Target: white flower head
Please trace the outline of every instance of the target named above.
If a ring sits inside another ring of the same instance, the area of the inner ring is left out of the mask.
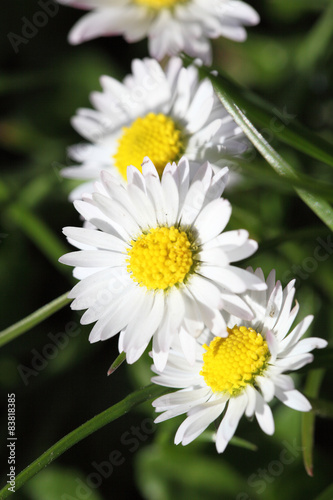
[[[63,4],[88,10],[92,10],[78,21],[69,34],[69,42],[73,44],[79,44],[85,41],[101,36],[123,35],[127,42],[136,42],[148,36],[149,41],[148,46],[150,55],[159,60],[167,55],[171,56],[183,51],[193,57],[198,57],[207,63],[211,63],[211,49],[209,39],[217,38],[222,36],[240,42],[245,40],[247,35],[244,26],[257,25],[260,19],[257,12],[246,3],[238,0],[79,0],[57,0]]]
[[[168,362],[162,374],[154,365],[153,369],[158,375],[151,380],[160,385],[182,389],[176,392],[163,396],[154,401],[153,405],[158,412],[164,412],[155,421],[160,422],[178,415],[186,413],[187,417],[177,430],[174,443],[186,445],[200,435],[210,424],[224,413],[216,434],[216,447],[218,452],[223,452],[235,432],[240,419],[244,414],[248,417],[255,415],[262,430],[269,435],[274,434],[274,422],[271,410],[267,403],[275,396],[286,405],[298,411],[309,411],[311,406],[307,399],[295,389],[292,378],[284,372],[298,369],[313,360],[312,349],[326,347],[327,342],[319,338],[307,338],[300,341],[314,317],[307,316],[289,332],[299,309],[298,303],[291,309],[295,290],[293,281],[283,290],[280,282],[275,283],[275,274],[273,270],[267,278],[267,290],[247,292],[241,296],[253,310],[254,316],[250,322],[228,315],[228,337],[222,339],[206,329],[197,341],[195,364],[191,365],[185,359],[176,338],[170,352]],[[264,278],[260,268],[253,275],[259,278]]]
[[[82,164],[62,169],[62,176],[84,180],[90,180],[90,184],[85,183],[72,192],[71,199],[80,198],[82,193],[92,191],[93,181],[98,179],[101,170],[107,170],[116,175],[125,182],[127,166],[131,164],[140,169],[142,161],[145,156],[149,157],[161,175],[164,167],[169,162],[178,161],[184,154],[192,164],[198,166],[207,160],[219,167],[225,166],[230,156],[242,153],[246,148],[244,136],[218,99],[209,80],[199,81],[197,68],[192,66],[185,70],[179,58],[172,58],[164,72],[157,61],[147,58],[142,60],[137,59],[132,62],[132,74],[127,76],[122,83],[108,76],[101,77],[102,92],[92,92],[91,101],[96,109],[80,109],[72,121],[74,127],[89,143],[76,145],[69,149],[69,156]]]
[[[231,212],[230,202],[221,198],[227,179],[228,168],[222,169],[215,175],[208,162],[201,166],[192,180],[189,175],[190,169],[186,158],[181,159],[177,167],[176,163],[166,165],[160,180],[157,170],[148,158],[143,162],[142,173],[133,166],[127,168],[128,184],[124,185],[106,171],[101,173],[101,183],[96,183],[96,192],[74,202],[76,208],[86,221],[90,222],[96,229],[68,227],[63,230],[68,239],[82,250],[64,255],[59,261],[75,267],[74,275],[81,280],[70,292],[69,297],[75,299],[72,304],[73,309],[87,309],[80,322],[84,324],[96,322],[90,334],[90,342],[108,339],[120,331],[119,350],[127,352],[127,362],[132,363],[139,358],[153,337],[153,360],[161,371],[165,365],[172,339],[178,335],[188,359],[193,360],[196,338],[207,325],[218,336],[227,336],[226,324],[220,312],[221,308],[249,320],[253,315],[251,310],[237,294],[250,290],[261,290],[267,288],[262,279],[231,264],[252,255],[257,248],[257,243],[249,238],[245,230],[222,232],[229,220]]]

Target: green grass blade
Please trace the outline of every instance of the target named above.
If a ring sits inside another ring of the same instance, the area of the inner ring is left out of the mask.
[[[72,299],[68,299],[68,292],[67,292],[46,305],[42,307],[30,315],[11,326],[0,332],[0,347],[6,344],[17,337],[26,332],[52,315],[71,302]]]
[[[211,80],[214,86],[218,96],[224,106],[235,121],[240,126],[244,133],[264,158],[280,176],[289,180],[298,179],[298,176],[292,166],[287,163],[267,141],[259,131],[255,127],[239,107],[235,103],[226,90],[218,76],[207,75]],[[327,201],[318,196],[316,196],[302,189],[294,188],[301,198],[318,217],[333,231],[333,212],[332,208]]]
[[[296,115],[288,113],[285,107],[281,112],[275,106],[248,90],[243,88],[233,81],[220,71],[217,77],[213,76],[210,71],[214,68],[200,67],[199,72],[202,77],[208,77],[219,90],[223,89],[237,106],[259,127],[277,138],[283,142],[308,155],[333,167],[333,145],[296,121]],[[186,63],[193,63],[193,59],[183,54],[183,58]]]
[[[126,359],[126,354],[125,352],[121,352],[117,358],[113,362],[108,370],[107,374],[108,376],[114,373]]]
[[[19,489],[31,478],[43,469],[50,464],[67,450],[88,436],[92,434],[109,423],[117,419],[137,406],[145,402],[158,397],[171,390],[167,388],[153,384],[151,384],[129,395],[121,401],[94,417],[67,435],[52,446],[20,473],[16,478],[15,492]],[[8,490],[9,484],[0,491],[0,498],[4,499],[13,494]]]
[[[313,477],[313,451],[314,439],[315,417],[315,412],[313,411],[302,414],[302,426],[301,430],[303,453],[303,460],[306,471],[309,476]],[[325,372],[322,368],[317,370],[312,370],[308,375],[306,383],[305,392],[306,395],[314,399],[318,394],[323,377]]]

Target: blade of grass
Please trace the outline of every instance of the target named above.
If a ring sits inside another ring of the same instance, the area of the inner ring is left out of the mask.
[[[219,70],[218,79],[221,87],[225,90],[236,105],[245,112],[250,119],[259,126],[285,143],[306,154],[333,167],[333,145],[311,131],[296,121],[296,115],[290,114],[285,107],[280,112],[276,107],[270,103],[234,82],[227,76],[223,72]],[[211,73],[214,68],[201,67],[199,70],[200,76],[214,79]],[[183,55],[184,62],[188,64],[193,64],[193,59],[188,56]]]
[[[31,478],[51,463],[57,458],[74,445],[95,432],[109,423],[117,419],[137,406],[145,402],[158,397],[171,389],[153,384],[150,385],[136,391],[126,397],[122,400],[101,413],[97,415],[61,439],[46,451],[19,474],[16,478],[15,491],[19,489]],[[8,489],[11,484],[7,484],[0,492],[0,498],[4,499],[12,494]]]
[[[26,332],[52,315],[71,302],[72,299],[68,299],[68,291],[66,293],[57,298],[39,309],[30,315],[11,326],[0,332],[0,347],[6,344],[17,337]]]
[[[266,140],[263,136],[254,126],[232,99],[217,76],[207,75],[211,80],[219,98],[226,109],[240,127],[251,142],[265,159],[280,176],[289,180],[298,179],[298,176],[293,167],[286,162]],[[318,217],[333,231],[333,210],[329,204],[319,196],[315,196],[303,189],[295,188],[296,191],[301,198]]]
[[[126,354],[127,353],[123,352],[119,354],[119,355],[111,365],[107,373],[108,376],[115,372],[125,360],[126,358]]]
[[[315,417],[315,412],[312,411],[302,414],[302,422],[301,433],[303,453],[303,461],[307,473],[311,478],[313,475],[313,451],[314,439]],[[317,397],[320,387],[325,371],[321,368],[316,370],[312,370],[308,375],[304,392],[308,396],[313,398]]]

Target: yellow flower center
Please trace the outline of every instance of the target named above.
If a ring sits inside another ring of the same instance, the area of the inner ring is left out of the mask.
[[[159,10],[165,8],[172,8],[176,6],[178,4],[183,4],[187,2],[187,0],[134,0],[134,3],[151,8],[157,10]]]
[[[193,262],[193,246],[189,240],[186,233],[172,226],[173,227],[160,227],[152,229],[146,234],[142,234],[138,239],[131,241],[131,248],[127,250],[129,256],[127,270],[131,274],[131,278],[141,286],[145,286],[149,289],[166,289],[184,281],[192,266]]]
[[[139,117],[132,123],[130,127],[123,127],[123,133],[118,142],[118,148],[116,153],[113,157],[115,162],[116,167],[126,180],[126,171],[128,166],[133,165],[141,171],[141,165],[145,156],[148,156],[155,166],[159,174],[161,175],[167,163],[179,160],[185,150],[181,130],[177,128],[172,119],[162,114],[149,113],[143,118]]]
[[[214,392],[227,392],[232,396],[238,395],[247,384],[253,385],[256,377],[264,372],[267,367],[270,355],[267,343],[263,338],[261,334],[250,328],[236,326],[232,329],[228,329],[229,336],[225,338],[215,337],[211,342],[209,346],[203,345],[206,351],[203,355],[204,364],[200,373],[204,378],[207,385],[211,387]]]

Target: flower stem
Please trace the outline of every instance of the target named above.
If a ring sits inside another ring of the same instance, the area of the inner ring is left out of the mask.
[[[22,334],[26,332],[62,308],[73,300],[67,297],[68,293],[67,291],[66,293],[57,298],[39,309],[25,318],[7,328],[0,333],[0,347],[4,345],[17,337]]]
[[[27,467],[16,477],[15,486],[15,491],[22,487],[28,480],[43,469],[71,447],[104,426],[120,417],[135,407],[142,403],[162,395],[171,389],[151,384],[138,390],[124,398],[124,399],[91,419],[58,441]],[[12,493],[8,490],[9,484],[0,491],[0,498],[4,500]]]

